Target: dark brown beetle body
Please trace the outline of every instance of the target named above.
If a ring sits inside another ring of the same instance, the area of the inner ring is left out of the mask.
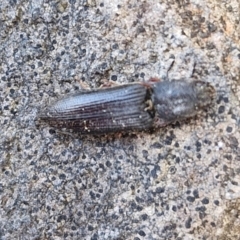
[[[104,133],[135,129],[142,130],[150,128],[153,123],[153,118],[150,111],[145,111],[147,104],[147,99],[149,99],[147,88],[140,84],[130,84],[128,85],[124,85],[111,88],[99,89],[95,91],[89,91],[83,92],[69,96],[58,101],[43,112],[40,117],[41,119],[49,121],[50,125],[73,130],[83,133]]]
[[[152,81],[141,83],[128,84],[115,87],[83,92],[69,96],[58,101],[54,104],[46,108],[40,115],[40,119],[48,121],[50,125],[60,128],[64,128],[79,132],[86,134],[99,134],[131,130],[146,130],[151,128],[160,127],[175,121],[198,114],[199,109],[203,109],[209,105],[212,101],[214,91],[213,87],[206,83],[200,81],[191,83],[179,80],[174,81],[156,82]]]

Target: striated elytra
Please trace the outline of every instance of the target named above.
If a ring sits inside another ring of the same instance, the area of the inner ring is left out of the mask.
[[[134,130],[146,130],[153,128],[161,127],[173,122],[196,115],[199,111],[207,108],[211,103],[214,96],[214,88],[208,83],[201,81],[190,82],[183,80],[164,81],[162,82],[155,79],[151,79],[147,82],[137,83],[123,85],[110,88],[102,88],[94,90],[82,92],[68,96],[59,100],[46,108],[38,114],[40,119],[46,121],[52,126],[86,134],[100,134],[123,131]]]

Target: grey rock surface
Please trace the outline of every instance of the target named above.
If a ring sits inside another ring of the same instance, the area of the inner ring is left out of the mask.
[[[240,4],[238,0],[224,1],[201,1],[133,0],[113,1],[83,0],[78,1],[18,0],[2,0],[0,6],[0,148],[0,239],[135,239],[239,239],[240,207],[240,148],[239,143],[240,103]],[[205,115],[168,126],[152,133],[144,132],[104,136],[82,136],[78,134],[66,134],[45,124],[39,125],[36,120],[38,111],[49,103],[66,94],[76,92],[85,85],[96,88],[108,79],[120,84],[147,80],[151,77],[158,77],[164,80],[185,78],[194,80],[203,80],[212,84],[216,90],[216,101]]]

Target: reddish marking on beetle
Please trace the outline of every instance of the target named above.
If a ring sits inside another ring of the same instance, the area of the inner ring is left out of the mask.
[[[155,85],[154,84],[161,82],[161,80],[160,79],[156,77],[153,77],[151,78],[147,81],[139,83],[141,84],[141,85],[147,88],[151,88]]]
[[[161,82],[161,79],[156,77],[152,77],[147,81],[153,83]]]

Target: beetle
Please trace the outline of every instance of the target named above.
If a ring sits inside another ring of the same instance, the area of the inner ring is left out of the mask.
[[[149,81],[122,85],[108,88],[103,88],[76,93],[63,98],[48,106],[38,115],[40,119],[46,121],[52,126],[86,134],[102,134],[114,132],[134,130],[146,130],[161,127],[173,122],[196,115],[199,111],[207,108],[211,103],[215,92],[213,87],[208,83],[201,81],[195,81],[191,82],[184,80],[161,81],[152,77]]]

